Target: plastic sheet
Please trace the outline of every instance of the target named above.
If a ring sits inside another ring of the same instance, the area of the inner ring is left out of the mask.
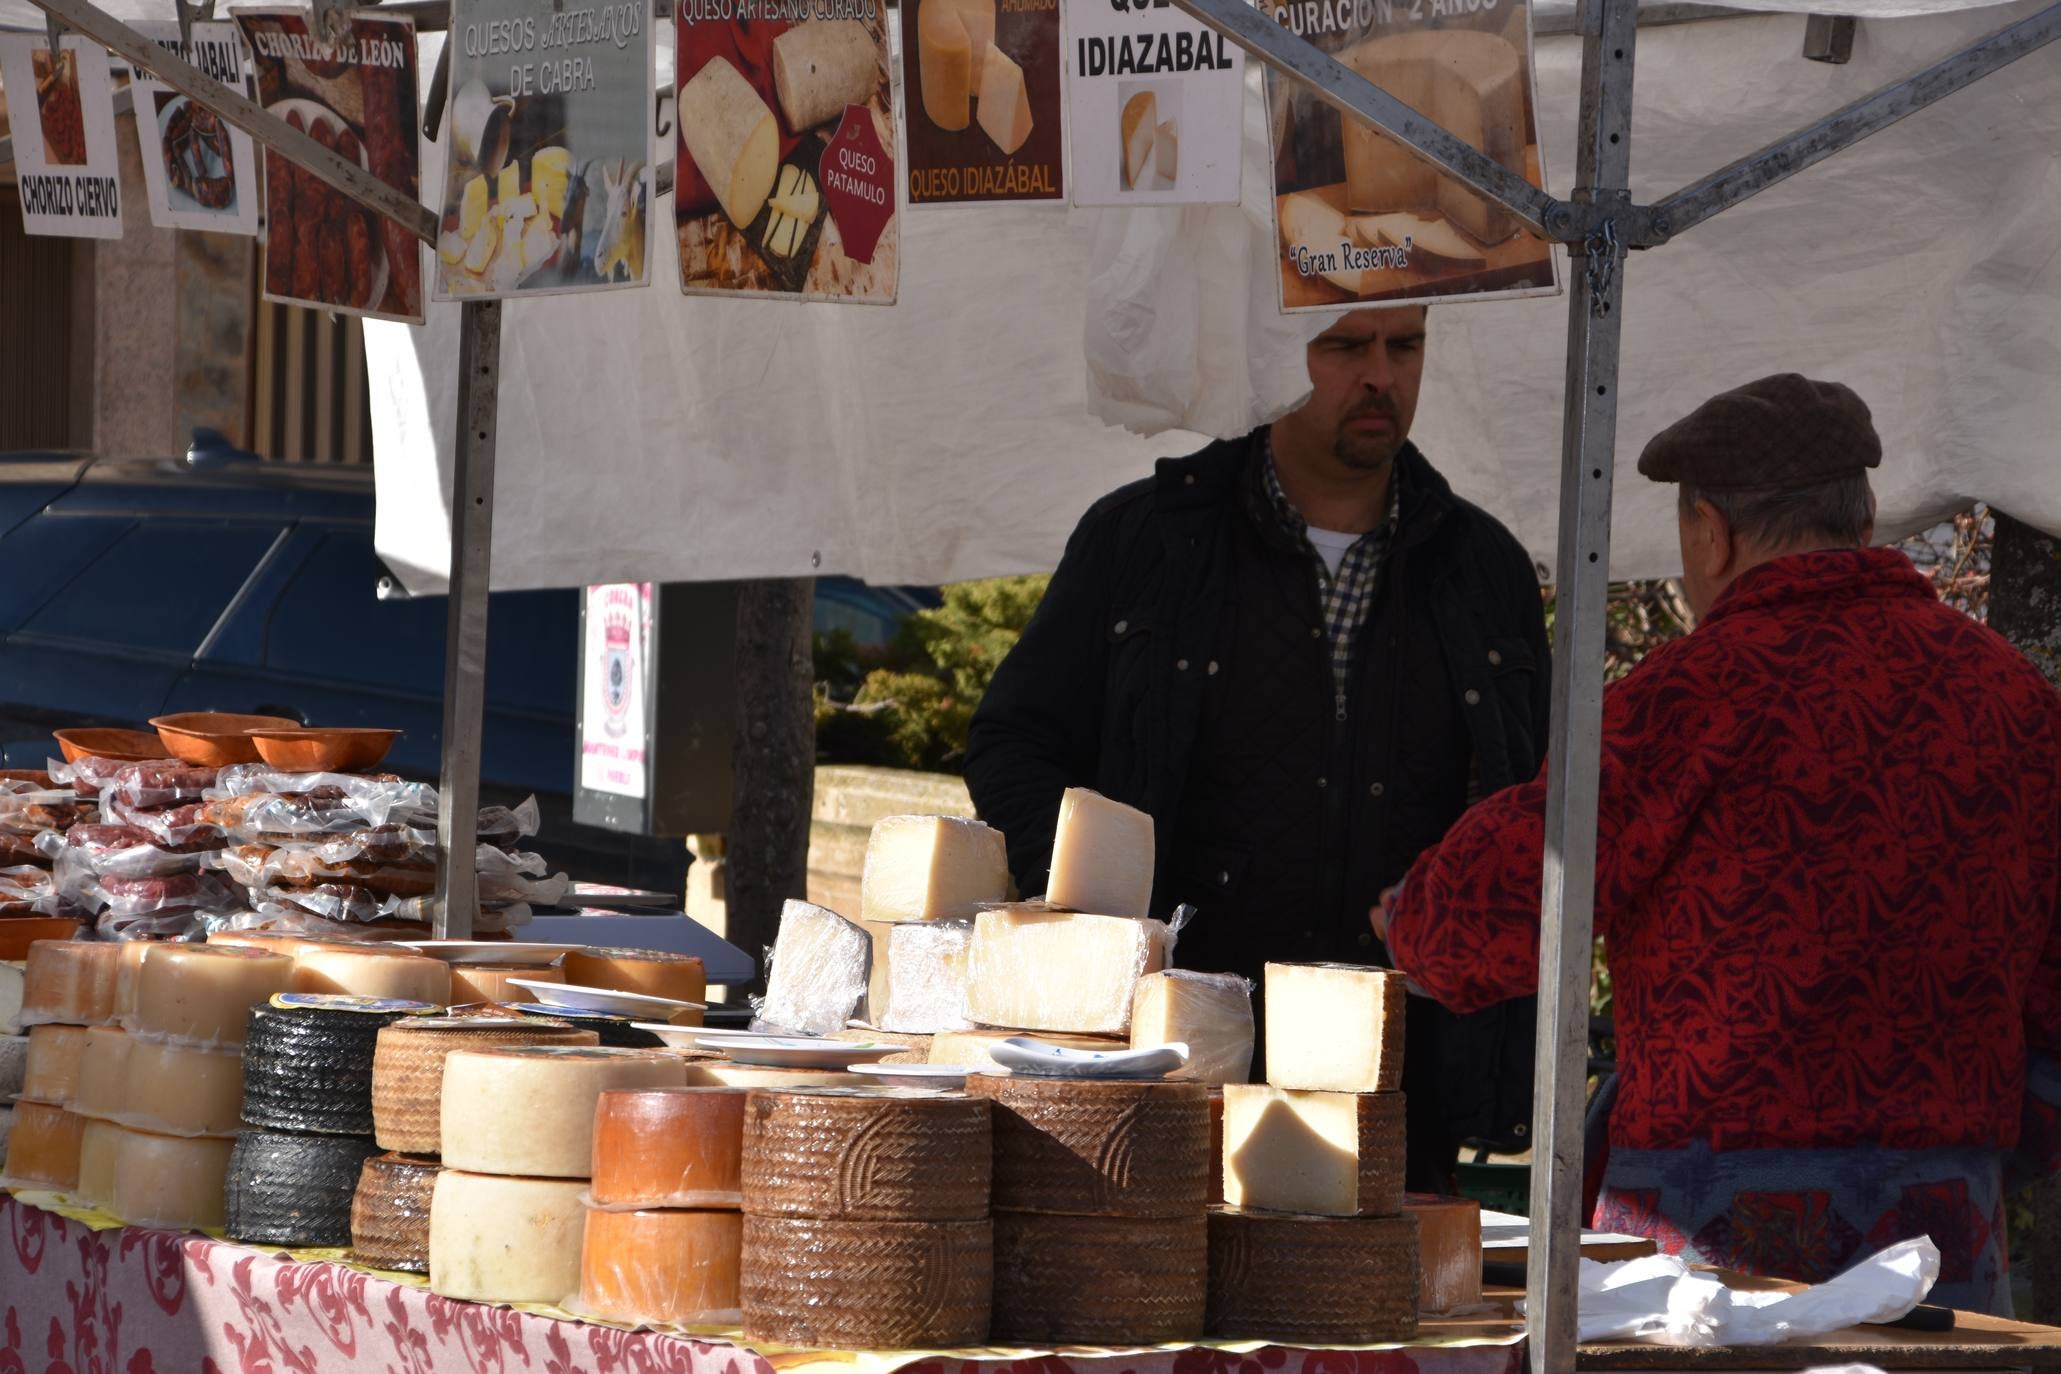
[[[101,805],[105,823],[124,825],[146,833],[153,844],[171,851],[196,852],[220,848],[226,841],[226,833],[206,819],[207,804],[196,799],[152,805],[129,802],[119,792],[110,790],[102,794]]]
[[[871,961],[871,940],[864,929],[829,909],[790,898],[784,905],[776,945],[767,952],[767,992],[763,998],[754,998],[754,1029],[775,1029],[821,1036],[842,1028],[856,1013],[866,995]]]
[[[102,798],[118,799],[132,807],[154,809],[200,801],[216,780],[219,770],[172,760],[124,763],[115,768],[100,788]]]

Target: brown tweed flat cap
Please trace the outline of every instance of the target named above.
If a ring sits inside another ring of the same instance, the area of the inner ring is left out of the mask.
[[[1705,490],[1785,489],[1823,484],[1879,466],[1882,448],[1866,403],[1849,387],[1789,373],[1769,376],[1715,396],[1649,440],[1638,461],[1638,471],[1655,482],[1687,483]]]

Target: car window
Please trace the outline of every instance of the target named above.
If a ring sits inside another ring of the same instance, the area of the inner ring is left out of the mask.
[[[32,516],[0,539],[0,631],[18,628],[69,581],[107,550],[135,522],[127,516],[62,517],[44,513]]]
[[[126,647],[191,655],[199,646],[283,528],[280,524],[145,520],[130,527],[22,626],[25,632]]]
[[[441,694],[445,605],[441,599],[380,601],[374,590],[383,572],[373,550],[371,530],[330,532],[309,554],[271,610],[265,642],[265,666],[287,673],[430,694]]]

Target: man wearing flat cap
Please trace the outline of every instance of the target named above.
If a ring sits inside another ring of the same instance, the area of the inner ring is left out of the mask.
[[[1654,1237],[1664,1251],[1755,1272],[1819,1282],[1899,1239],[1930,1235],[1943,1256],[1936,1303],[2009,1312],[2005,1191],[2027,1173],[2053,1169],[2061,1098],[2061,697],[2013,647],[1944,604],[1898,550],[1869,548],[1875,504],[1867,475],[1882,453],[1865,404],[1848,387],[1792,375],[1771,376],[1715,397],[1652,439],[1638,463],[1645,477],[1676,484],[1684,585],[1699,628],[1650,655],[1604,697],[1594,920],[1614,974],[1620,1076],[1595,1219],[1600,1228]],[[1545,775],[1489,796],[1418,860],[1374,919],[1399,968],[1458,1012],[1535,989]]]

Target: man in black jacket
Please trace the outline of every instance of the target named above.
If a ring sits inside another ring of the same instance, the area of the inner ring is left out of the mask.
[[[1020,891],[1044,891],[1061,791],[1083,785],[1152,814],[1156,826],[1155,916],[1186,902],[1200,911],[1175,951],[1178,965],[1260,979],[1266,961],[1388,962],[1367,920],[1381,893],[1480,796],[1534,776],[1545,741],[1550,693],[1543,611],[1534,567],[1512,534],[1460,497],[1407,440],[1422,374],[1427,312],[1411,307],[1344,314],[1309,345],[1310,399],[1270,427],[1158,465],[1155,475],[1105,496],[1079,523],[1040,607],[995,676],[971,726],[966,776],[980,816],[1004,832]],[[1529,998],[1461,1017],[1413,997],[1405,1053],[1412,1189],[1449,1192],[1458,1145],[1469,1138],[1521,1150],[1529,1124],[1533,1008]]]

